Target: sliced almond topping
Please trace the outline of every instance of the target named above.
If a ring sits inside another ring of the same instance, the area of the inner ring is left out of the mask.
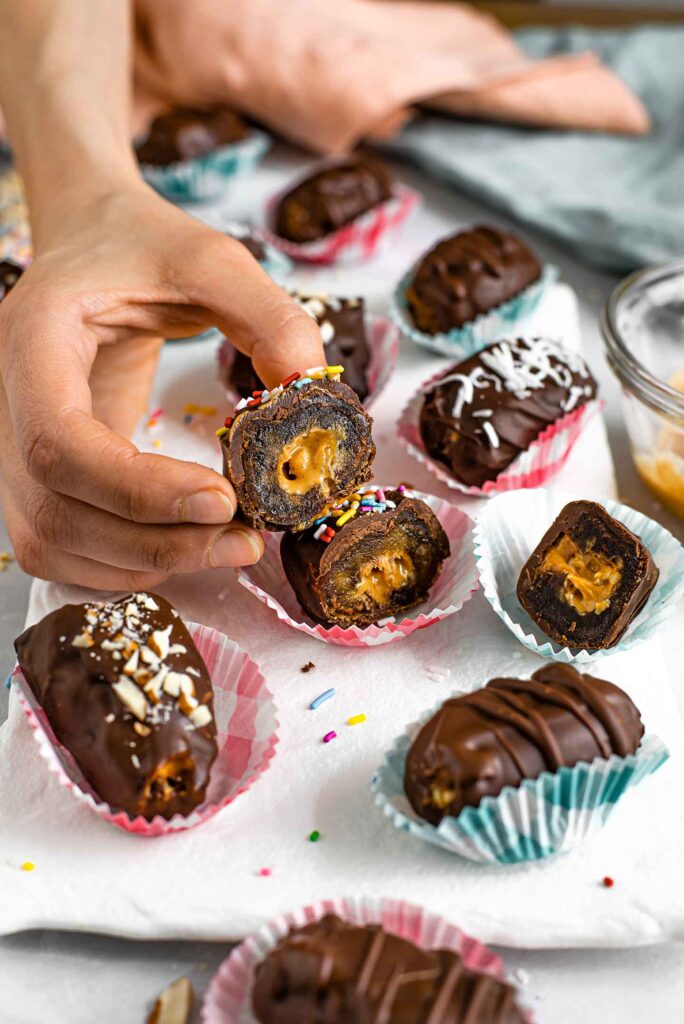
[[[186,715],[189,716],[193,710],[198,709],[198,702],[194,696],[182,692],[178,699],[178,707],[181,712]]]
[[[84,632],[75,637],[72,641],[72,646],[79,648],[90,648],[94,646],[94,640],[85,630]]]
[[[170,644],[170,634],[173,627],[171,623],[165,630],[155,630],[149,640],[148,645],[158,656],[163,661],[168,655]]]
[[[193,1004],[193,990],[188,978],[184,976],[180,978],[162,992],[147,1019],[147,1024],[188,1024]]]
[[[160,659],[158,657],[148,646],[142,646],[140,654],[141,658],[146,664],[153,665],[157,665]]]
[[[135,676],[139,666],[139,651],[135,649],[123,667],[124,674],[130,676]]]
[[[136,684],[128,678],[123,677],[111,686],[126,708],[142,722],[146,718],[148,710],[148,703],[144,694]]]
[[[209,708],[205,705],[200,705],[189,713],[190,720],[196,728],[201,728],[209,724],[212,720],[212,714]]]
[[[168,670],[164,666],[153,676],[148,676],[148,680],[144,685],[144,690],[157,702],[158,702],[164,680],[168,674]]]

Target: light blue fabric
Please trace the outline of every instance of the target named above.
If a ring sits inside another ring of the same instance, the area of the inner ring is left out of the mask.
[[[684,27],[671,26],[667,28],[645,27],[633,31],[527,30],[516,37],[529,55],[536,57],[593,49],[622,76],[642,99],[653,117],[653,132],[645,138],[631,138],[575,132],[567,133],[462,122],[447,117],[425,116],[412,123],[389,148],[413,159],[427,170],[453,183],[456,187],[563,241],[575,254],[602,267],[622,271],[684,254]]]

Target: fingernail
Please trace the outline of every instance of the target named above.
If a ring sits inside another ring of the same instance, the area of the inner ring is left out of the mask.
[[[234,517],[236,510],[235,504],[226,493],[215,489],[205,489],[190,495],[180,501],[180,517],[182,522],[201,524],[219,524],[228,522]]]
[[[261,559],[263,552],[263,543],[259,535],[239,527],[232,527],[219,535],[208,553],[208,562],[211,567],[230,567],[253,564]]]

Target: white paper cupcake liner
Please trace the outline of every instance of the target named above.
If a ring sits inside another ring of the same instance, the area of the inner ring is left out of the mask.
[[[260,563],[239,570],[238,580],[248,590],[275,612],[278,618],[294,629],[325,642],[354,647],[376,646],[392,642],[433,624],[459,611],[477,589],[477,577],[472,548],[472,520],[461,510],[442,499],[412,489],[410,494],[423,500],[432,508],[449,538],[451,553],[431,591],[427,602],[405,613],[401,618],[381,625],[341,627],[336,625],[328,628],[312,621],[301,608],[283,570],[280,557],[280,535],[265,534],[265,553]]]
[[[320,901],[295,912],[280,916],[240,944],[220,966],[209,987],[202,1008],[202,1024],[258,1024],[251,1008],[251,998],[256,966],[273,950],[292,928],[312,923],[331,913],[350,923],[359,925],[380,924],[389,932],[411,941],[423,949],[444,949],[460,954],[466,967],[502,980],[505,976],[504,965],[498,956],[476,939],[467,935],[441,917],[403,900],[358,897],[348,899],[338,898]],[[526,1009],[527,1024],[535,1024],[531,1010]],[[525,999],[519,994],[520,1005],[524,1007]]]
[[[389,381],[396,366],[399,344],[399,333],[395,325],[387,319],[366,312],[365,321],[365,329],[370,358],[366,376],[368,393],[363,402],[364,408],[369,409],[377,400]],[[217,351],[218,377],[224,387],[229,401],[236,401],[243,397],[231,386],[229,379],[235,349],[228,339],[219,335],[222,339]]]
[[[482,349],[486,345],[501,338],[514,336],[536,310],[548,288],[555,283],[558,277],[558,268],[549,264],[545,265],[538,280],[511,299],[458,328],[454,328],[448,332],[432,335],[417,329],[413,323],[408,310],[405,293],[418,264],[416,262],[401,279],[394,290],[390,305],[390,315],[404,335],[418,345],[447,356],[461,359],[469,357]]]
[[[570,495],[542,489],[500,495],[490,502],[479,515],[475,530],[475,554],[480,579],[485,596],[496,613],[525,647],[541,656],[565,663],[588,664],[617,651],[624,651],[654,636],[674,611],[681,594],[684,575],[684,550],[678,541],[660,524],[629,507],[607,499],[597,499],[611,515],[638,536],[649,551],[660,572],[658,582],[643,608],[631,623],[620,641],[613,648],[592,651],[564,646],[549,639],[532,620],[519,603],[516,592],[519,575],[528,558],[550,525],[567,502],[587,495]]]
[[[656,735],[647,735],[634,755],[582,762],[571,768],[563,767],[554,773],[544,772],[535,780],[524,780],[519,788],[507,787],[497,797],[485,797],[478,807],[467,807],[457,816],[445,817],[437,827],[420,818],[412,808],[404,791],[404,772],[407,755],[412,742],[426,720],[414,724],[393,744],[373,778],[372,785],[376,804],[398,830],[469,860],[484,864],[507,865],[540,860],[573,849],[602,827],[610,817],[624,793],[661,767],[669,757],[668,749]],[[433,710],[432,715],[442,706],[441,702]]]
[[[224,191],[229,181],[250,171],[264,156],[271,144],[271,137],[261,130],[251,129],[244,140],[220,147],[208,154],[161,167],[149,164],[141,164],[141,172],[145,180],[157,191],[171,201],[180,203],[187,202],[207,201],[218,198]]]
[[[408,217],[422,201],[420,194],[404,185],[396,185],[391,197],[325,237],[312,242],[295,243],[280,237],[269,227],[262,230],[270,242],[296,262],[301,262],[321,265],[358,263],[375,257],[388,250],[393,243],[395,235]],[[276,206],[283,192],[272,198],[267,207],[267,220],[271,222]]]
[[[444,376],[444,369],[422,384],[403,411],[397,424],[397,435],[404,448],[446,486],[461,493],[477,497],[490,497],[507,491],[539,487],[554,477],[564,466],[576,442],[592,418],[601,411],[605,403],[601,400],[592,400],[566,414],[548,427],[503,471],[494,480],[488,481],[480,487],[467,485],[457,480],[445,465],[432,458],[426,449],[420,433],[419,420],[425,393]]]
[[[278,720],[275,702],[256,663],[236,644],[221,633],[209,627],[187,622],[187,627],[207,667],[212,681],[217,732],[218,755],[212,767],[206,800],[188,816],[177,815],[168,820],[159,816],[151,820],[138,816],[134,818],[104,803],[86,780],[72,755],[57,739],[43,710],[36,700],[19,667],[14,670],[13,681],[42,756],[51,772],[79,800],[107,822],[130,833],[143,836],[159,836],[193,828],[212,818],[250,788],[270,765],[278,742]]]

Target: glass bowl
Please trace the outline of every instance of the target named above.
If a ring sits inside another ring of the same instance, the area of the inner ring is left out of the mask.
[[[624,416],[636,466],[644,481],[662,503],[684,519],[684,257],[635,272],[624,279],[613,291],[603,311],[601,326],[609,364],[621,384]]]

